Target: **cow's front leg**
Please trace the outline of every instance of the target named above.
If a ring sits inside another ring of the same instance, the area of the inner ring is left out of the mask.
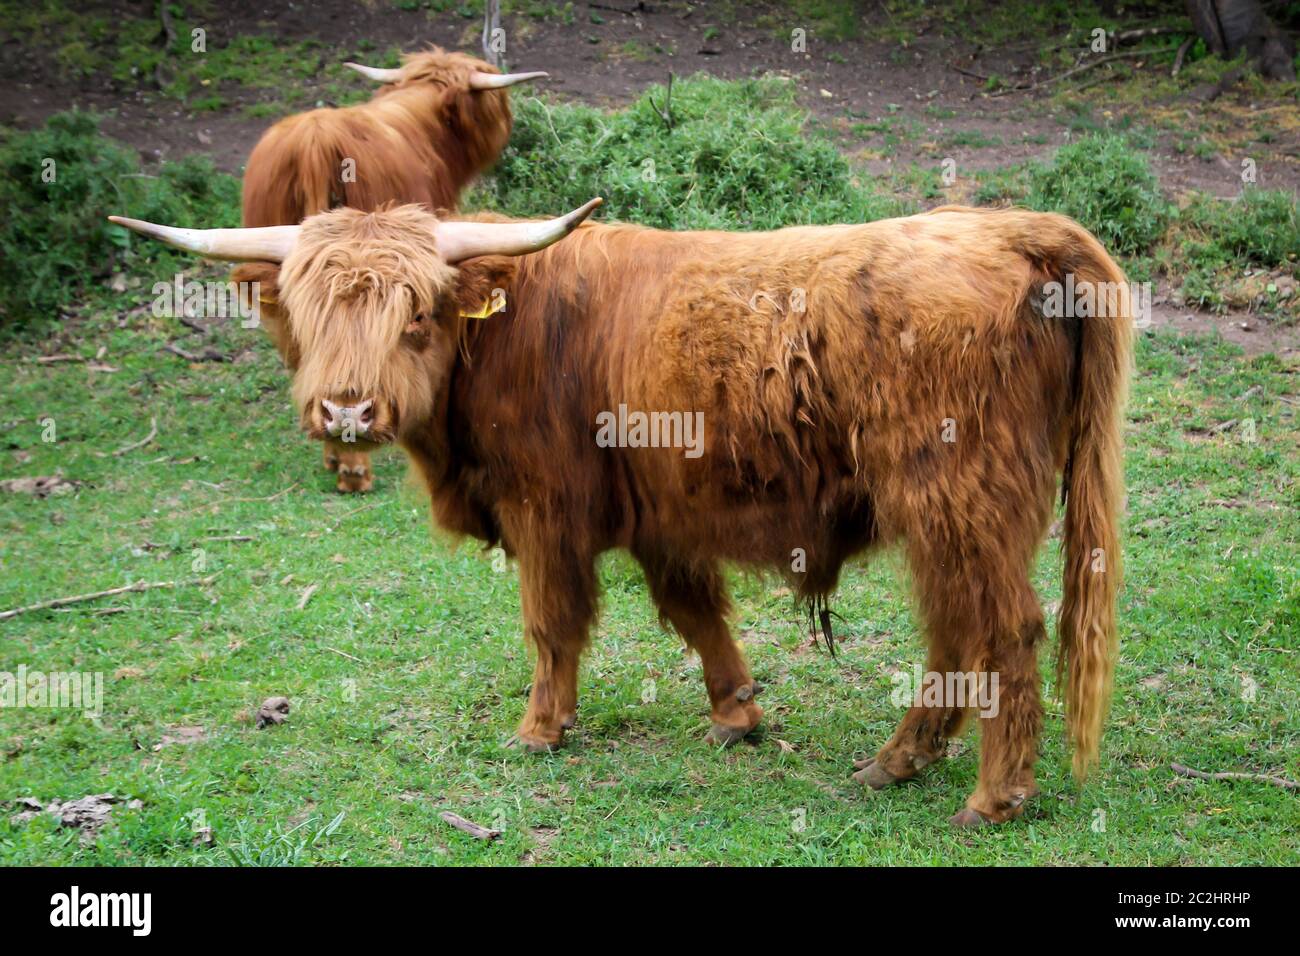
[[[652,594],[662,616],[700,656],[706,688],[711,704],[711,727],[706,738],[711,742],[726,746],[736,743],[757,727],[764,713],[755,698],[762,688],[753,679],[740,649],[732,638],[725,619],[729,604],[721,575],[716,567],[685,566],[651,553],[636,554],[646,573]]]
[[[533,752],[553,750],[561,744],[564,732],[575,724],[577,707],[577,681],[580,656],[586,644],[595,608],[596,584],[592,559],[579,557],[563,547],[538,546],[519,554],[521,596],[526,638],[537,654],[527,710],[512,743]]]

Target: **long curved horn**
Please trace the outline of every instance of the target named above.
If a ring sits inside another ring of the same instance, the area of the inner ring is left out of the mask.
[[[541,71],[507,74],[496,74],[472,71],[469,78],[469,85],[471,89],[480,91],[505,88],[519,83],[550,76],[547,72]]]
[[[126,217],[110,216],[109,221],[182,250],[196,253],[209,258],[233,261],[283,261],[293,249],[301,227],[294,225],[241,228],[190,229],[161,225]]]
[[[356,71],[372,80],[383,83],[397,82],[401,75],[401,69],[371,67],[353,62],[345,62],[343,65]]]
[[[542,222],[501,223],[456,221],[439,222],[433,231],[438,252],[447,263],[454,263],[478,256],[489,255],[517,256],[541,250],[568,235],[604,201],[598,196],[566,215]]]

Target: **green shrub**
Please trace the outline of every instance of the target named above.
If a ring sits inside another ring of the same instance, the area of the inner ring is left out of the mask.
[[[102,136],[97,116],[72,111],[51,117],[43,129],[0,132],[0,207],[7,212],[0,224],[0,256],[6,265],[0,272],[0,325],[6,332],[55,317],[58,309],[72,300],[87,282],[108,274],[120,256],[136,253],[152,258],[165,253],[155,244],[136,239],[105,220],[112,213],[187,226],[238,225],[238,180],[216,172],[208,160],[193,157],[163,165],[155,175],[142,173],[136,153]]]
[[[531,216],[575,206],[598,194],[606,199],[606,217],[664,228],[769,229],[791,224],[866,222],[906,211],[897,199],[872,192],[857,183],[847,162],[828,137],[808,128],[806,114],[796,106],[794,84],[774,77],[732,82],[700,77],[674,83],[671,100],[672,127],[659,115],[665,99],[664,87],[653,87],[625,109],[607,113],[584,105],[547,103],[534,98],[517,100],[514,132],[491,180],[472,199],[512,215]]]
[[[1148,251],[1162,236],[1169,217],[1169,205],[1160,192],[1157,180],[1145,156],[1125,137],[1098,132],[1061,148],[1050,164],[1035,163],[1030,166],[1028,192],[1024,201],[1030,208],[1067,214],[1088,228],[1115,255],[1134,255]]]
[[[1300,223],[1295,196],[1285,191],[1249,189],[1237,200],[1226,200],[1202,193],[1195,194],[1185,208],[1178,213],[1170,242],[1164,251],[1166,272],[1181,278],[1181,292],[1185,302],[1222,311],[1229,305],[1225,293],[1225,270],[1238,271],[1249,268],[1275,269],[1282,266],[1295,275],[1300,266],[1294,258],[1300,253]]]
[[[1180,224],[1192,235],[1184,243],[1184,252],[1195,264],[1215,267],[1229,263],[1245,266],[1271,268],[1288,263],[1288,257],[1300,253],[1300,224],[1295,196],[1287,191],[1248,189],[1238,200],[1222,200],[1199,192],[1179,215]]]

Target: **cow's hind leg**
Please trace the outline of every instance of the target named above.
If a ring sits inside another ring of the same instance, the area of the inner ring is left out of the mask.
[[[964,810],[951,819],[958,826],[1007,821],[1020,814],[1023,802],[1037,793],[1033,772],[1042,717],[1036,648],[1044,636],[1042,612],[1029,579],[1029,564],[1039,532],[1028,525],[1041,517],[1029,511],[1018,529],[1013,519],[984,526],[1001,532],[994,541],[973,532],[969,526],[952,529],[933,528],[912,542],[910,557],[931,652],[927,677],[938,700],[921,698],[932,706],[910,708],[891,740],[855,776],[862,782],[877,788],[910,776],[943,754],[947,739],[960,731],[964,716],[974,715],[981,729],[980,779]]]
[[[553,750],[562,743],[563,733],[575,724],[577,707],[577,683],[579,660],[586,643],[596,604],[596,583],[592,561],[577,556],[562,547],[539,547],[520,554],[520,588],[526,637],[537,653],[527,710],[512,743],[534,752]]]
[[[1021,815],[1023,802],[1039,794],[1034,773],[1042,715],[1039,691],[1040,677],[1037,659],[1037,646],[1046,635],[1040,613],[1027,615],[1003,631],[979,666],[980,671],[998,679],[989,709],[979,713],[981,732],[980,766],[978,783],[963,809],[950,820],[954,825],[963,827],[1003,822]]]
[[[738,742],[754,729],[762,719],[763,711],[754,698],[761,689],[753,680],[741,651],[731,636],[725,619],[729,608],[724,582],[716,565],[687,566],[639,553],[637,557],[645,570],[652,595],[662,619],[677,631],[689,647],[699,654],[711,709],[711,727],[706,739],[724,746]]]
[[[946,695],[956,697],[976,719],[981,731],[979,780],[976,789],[951,822],[958,827],[1003,822],[1020,815],[1024,801],[1038,793],[1033,774],[1042,719],[1037,648],[1045,635],[1042,611],[1029,578],[1029,566],[1036,538],[1031,531],[1018,546],[1006,538],[999,546],[947,551],[939,562],[934,560],[917,567],[918,582],[933,640],[938,640],[955,650],[956,674],[944,674]]]

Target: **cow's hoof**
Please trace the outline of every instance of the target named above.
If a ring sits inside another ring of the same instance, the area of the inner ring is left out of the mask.
[[[855,767],[859,768],[852,776],[855,781],[874,790],[879,790],[899,782],[901,778],[897,777],[885,769],[881,763],[873,757],[863,761],[855,761]]]
[[[721,747],[728,747],[742,741],[754,728],[736,727],[723,724],[717,722],[713,722],[710,729],[705,738],[706,742]]]
[[[993,825],[991,821],[975,810],[968,807],[963,809],[949,819],[949,823],[955,828],[964,829],[976,828]]]
[[[561,742],[557,740],[553,742],[537,737],[520,733],[516,733],[507,741],[506,746],[511,749],[517,749],[532,753],[544,753],[553,752],[559,749]]]
[[[707,742],[724,747],[731,746],[744,738],[756,728],[762,720],[763,710],[753,699],[763,688],[753,681],[739,686],[732,696],[715,704],[711,716],[711,728],[705,738]]]

